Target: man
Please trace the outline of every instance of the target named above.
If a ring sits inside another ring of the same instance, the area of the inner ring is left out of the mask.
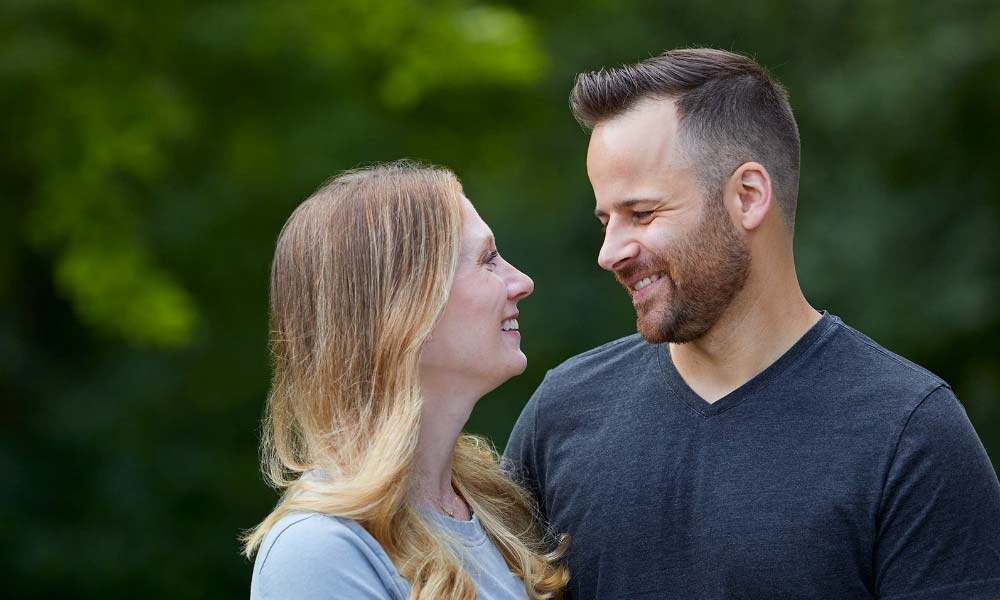
[[[979,439],[949,386],[935,375],[886,350],[830,314],[814,311],[798,287],[792,247],[799,168],[799,135],[785,92],[753,59],[714,49],[674,50],[631,66],[579,75],[570,99],[576,118],[592,131],[586,164],[605,238],[597,261],[625,286],[636,309],[638,333],[576,356],[549,373],[519,418],[505,453],[535,491],[554,532],[572,534],[568,554],[572,598],[830,599],[983,600],[1000,597],[1000,483]]]

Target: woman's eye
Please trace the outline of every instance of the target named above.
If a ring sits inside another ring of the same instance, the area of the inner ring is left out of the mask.
[[[498,251],[492,249],[485,257],[483,261],[483,265],[496,266],[496,260],[499,256]]]

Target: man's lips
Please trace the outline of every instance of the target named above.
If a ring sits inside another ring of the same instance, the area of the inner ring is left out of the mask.
[[[645,272],[624,277],[618,276],[619,281],[631,294],[642,289],[637,290],[636,286],[643,288],[654,283],[666,275],[664,271],[645,271]]]
[[[655,270],[648,267],[643,268],[629,269],[620,273],[616,273],[616,278],[626,289],[630,295],[633,303],[637,305],[655,292],[655,288],[661,287],[662,280],[667,278],[667,274],[665,270]]]
[[[664,276],[659,276],[654,279],[650,278],[645,278],[641,279],[636,283],[645,282],[640,289],[636,290],[634,285],[628,289],[634,303],[637,303],[654,293],[664,280]]]

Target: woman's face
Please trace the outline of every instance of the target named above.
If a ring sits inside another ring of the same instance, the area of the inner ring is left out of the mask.
[[[492,232],[469,201],[463,197],[463,233],[457,268],[446,306],[424,347],[421,359],[421,374],[425,383],[460,391],[475,387],[478,394],[483,395],[526,368],[527,360],[520,348],[520,336],[517,323],[517,302],[533,291],[533,281],[499,256]]]

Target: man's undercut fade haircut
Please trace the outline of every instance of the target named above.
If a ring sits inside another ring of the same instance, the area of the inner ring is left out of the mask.
[[[786,90],[760,65],[749,57],[723,50],[700,48],[671,50],[633,65],[578,74],[570,97],[570,105],[575,118],[588,130],[602,122],[621,115],[643,100],[668,99],[674,101],[678,112],[680,136],[691,165],[696,169],[706,192],[716,195],[727,178],[743,163],[753,161],[762,163],[771,175],[774,194],[788,230],[793,232],[800,166],[800,138]]]

